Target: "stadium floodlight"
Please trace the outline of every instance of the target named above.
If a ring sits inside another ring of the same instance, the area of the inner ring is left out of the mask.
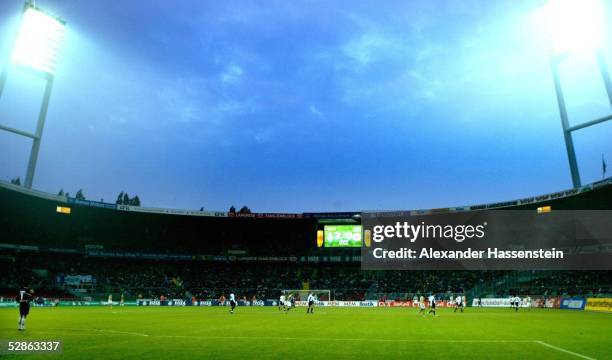
[[[33,141],[24,184],[28,189],[32,187],[33,179],[49,103],[61,46],[66,32],[66,23],[62,20],[47,13],[34,5],[32,1],[27,0],[23,9],[22,20],[10,59],[0,75],[0,96],[1,98],[8,77],[9,67],[14,66],[29,72],[46,80],[46,85],[35,132],[32,133],[6,126],[0,124],[0,129],[31,138]]]
[[[26,6],[24,11],[21,25],[15,45],[11,60],[12,64],[28,67],[51,75],[55,73],[58,58],[60,53],[60,49],[65,33],[65,23],[61,20],[52,16],[33,6]]]
[[[555,56],[560,56],[572,52],[592,51],[598,48],[601,44],[604,31],[603,22],[603,15],[602,5],[600,0],[549,0],[540,10],[539,14],[546,33],[551,53]]]
[[[603,8],[600,0],[549,0],[540,10],[538,14],[543,26],[551,54],[551,64],[552,72],[558,104],[573,186],[577,188],[581,186],[581,182],[573,143],[572,132],[581,129],[607,121],[612,119],[612,115],[601,117],[578,125],[570,126],[566,105],[561,82],[559,64],[574,53],[581,52],[592,52],[596,55],[602,78],[608,97],[610,105],[612,106],[612,84],[601,48],[604,33]]]

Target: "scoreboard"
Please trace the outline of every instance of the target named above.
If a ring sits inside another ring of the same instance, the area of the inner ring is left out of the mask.
[[[324,247],[361,247],[362,243],[362,225],[324,225]]]

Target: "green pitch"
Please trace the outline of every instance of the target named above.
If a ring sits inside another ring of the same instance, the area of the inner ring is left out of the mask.
[[[316,308],[314,315],[307,315],[304,308],[297,308],[286,314],[273,307],[239,307],[232,316],[225,307],[136,307],[66,308],[33,308],[27,322],[27,331],[16,331],[18,312],[16,308],[0,308],[0,340],[63,340],[64,348],[63,355],[46,355],[45,359],[201,359],[365,359],[400,358],[423,359],[608,359],[612,357],[612,314],[603,313],[540,309],[515,313],[509,309],[467,309],[465,313],[453,313],[451,309],[438,309],[439,316],[420,317],[414,308]],[[30,359],[34,355],[0,356],[7,359]]]

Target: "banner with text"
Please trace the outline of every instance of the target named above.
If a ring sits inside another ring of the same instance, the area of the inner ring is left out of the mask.
[[[576,297],[572,298],[563,298],[561,299],[559,308],[563,309],[580,310],[584,310],[586,303],[586,299],[582,297]]]
[[[481,298],[479,299],[473,299],[472,304],[473,307],[505,307],[509,308],[512,306],[511,302],[511,298]],[[519,307],[529,307],[530,305],[528,302],[520,300],[519,303]]]
[[[612,298],[587,298],[586,307],[585,305],[585,310],[602,311],[608,312],[612,312]]]

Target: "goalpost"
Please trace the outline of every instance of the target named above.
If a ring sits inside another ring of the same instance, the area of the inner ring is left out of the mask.
[[[331,301],[331,290],[282,290],[282,294],[288,299],[292,294],[296,301],[306,301],[309,293],[312,293],[317,301]]]

